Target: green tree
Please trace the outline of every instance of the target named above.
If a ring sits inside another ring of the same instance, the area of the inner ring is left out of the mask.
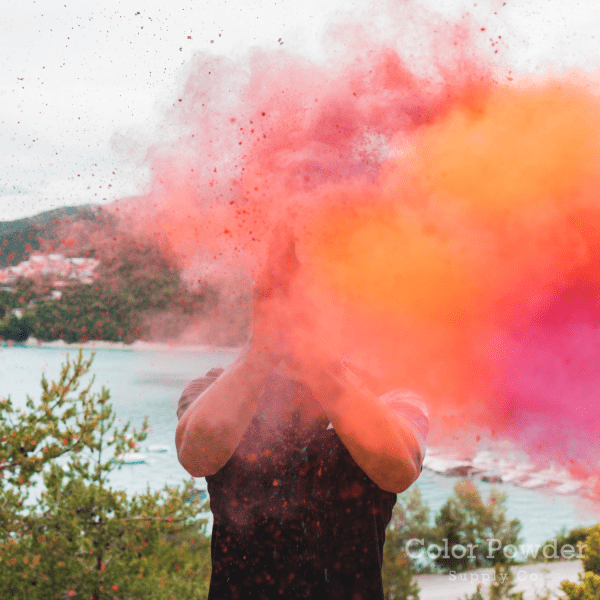
[[[30,311],[26,311],[24,315],[20,318],[14,314],[10,314],[7,318],[0,322],[0,340],[7,340],[19,342],[25,342],[32,333],[35,319],[33,313]]]
[[[549,546],[553,545],[556,539],[556,558],[552,554],[549,559],[540,554],[536,557],[528,557],[529,562],[538,562],[540,561],[549,562],[563,559],[563,550],[568,553],[577,552],[579,547],[583,546],[593,527],[589,527],[581,526],[568,531],[563,527],[557,534],[555,539],[547,540],[541,547]]]
[[[38,600],[55,598],[108,599],[154,598],[158,600],[202,598],[206,595],[210,570],[209,540],[205,536],[206,520],[200,517],[207,507],[192,492],[192,483],[188,482],[183,489],[167,488],[161,493],[146,493],[129,498],[123,491],[111,489],[108,474],[121,466],[120,457],[145,438],[146,423],[128,439],[129,424],[117,429],[107,389],[98,394],[91,394],[93,379],[84,387],[82,382],[93,360],[84,360],[81,353],[76,360],[67,362],[55,383],[42,378],[42,394],[38,403],[28,398],[25,412],[16,410],[9,398],[0,402],[0,569],[0,597]]]
[[[128,293],[115,291],[111,288],[102,286],[100,282],[92,286],[78,283],[64,290],[60,300],[46,300],[37,304],[34,315],[33,334],[39,339],[46,341],[60,338],[68,342],[92,340],[123,341],[130,342],[138,337],[142,320],[135,302]]]
[[[575,583],[567,581],[561,582],[561,589],[566,595],[566,600],[597,600],[600,596],[600,525],[595,525],[590,531],[586,541],[586,545],[583,549],[583,554],[582,563],[584,572],[579,577],[579,583]]]
[[[411,558],[407,552],[406,545],[412,539],[423,540],[423,547],[434,539],[430,523],[430,509],[423,501],[419,487],[414,487],[399,496],[393,511],[392,518],[386,531],[383,560],[383,578],[385,594],[388,600],[418,600],[419,587],[412,574],[424,570],[428,563]]]
[[[414,579],[414,574],[411,567],[410,561],[403,552],[396,552],[392,545],[388,544],[386,535],[386,544],[384,545],[383,564],[383,577],[384,593],[386,600],[419,600],[419,593],[420,589],[417,582]]]
[[[442,569],[460,571],[475,567],[493,566],[497,563],[507,563],[512,560],[503,551],[506,546],[519,544],[520,523],[517,519],[507,520],[505,507],[506,495],[492,488],[488,501],[484,502],[476,486],[470,480],[462,480],[455,484],[454,493],[447,501],[436,518],[436,536],[440,545],[444,546],[447,540],[448,552],[443,552],[435,560],[436,565]],[[497,540],[501,543],[499,549],[497,543],[492,543],[491,540]]]
[[[600,525],[597,525],[590,529],[583,552],[582,564],[585,572],[591,572],[597,575],[600,575]]]
[[[430,523],[430,509],[423,501],[419,487],[415,486],[399,496],[393,511],[391,520],[386,531],[386,547],[392,555],[401,554],[406,558],[411,570],[415,572],[428,571],[429,566],[426,560],[412,558],[407,551],[407,543],[411,540],[418,540],[413,550],[418,550],[425,547],[431,542],[435,541],[434,531]]]

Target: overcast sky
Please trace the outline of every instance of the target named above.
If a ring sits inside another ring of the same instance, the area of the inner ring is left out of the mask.
[[[277,50],[282,40],[286,50],[316,56],[326,25],[347,10],[372,14],[380,2],[353,3],[348,0],[287,0],[267,1],[215,0],[123,1],[114,0],[3,0],[0,24],[0,220],[10,220],[66,204],[107,201],[144,191],[149,173],[143,162],[144,149],[166,106],[174,101],[185,64],[199,49],[235,57],[254,46]],[[507,33],[509,50],[516,65],[531,72],[548,65],[577,66],[591,72],[598,72],[600,44],[595,36],[600,30],[600,2],[593,0],[574,2],[543,0],[420,0],[423,6],[442,11],[451,19],[467,11]]]

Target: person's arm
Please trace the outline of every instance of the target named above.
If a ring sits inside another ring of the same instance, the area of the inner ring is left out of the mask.
[[[400,411],[395,409],[394,405],[377,396],[349,376],[336,369],[321,369],[318,373],[311,375],[306,382],[310,387],[326,413],[335,431],[355,461],[372,480],[382,489],[395,493],[403,492],[417,479],[421,471],[424,454],[424,440],[416,429],[414,422]]]
[[[179,421],[183,415],[198,396],[214,383],[219,376],[223,373],[224,369],[219,367],[210,369],[205,376],[191,381],[184,390],[178,402],[176,414]]]
[[[268,354],[256,351],[250,343],[238,359],[209,387],[197,396],[180,418],[176,431],[176,445],[179,462],[192,476],[203,477],[214,474],[231,458],[252,418],[267,377],[274,367]]]
[[[256,288],[251,341],[247,344],[240,357],[207,388],[199,393],[195,399],[185,398],[186,407],[176,428],[176,445],[179,462],[193,476],[200,477],[214,474],[227,463],[235,451],[253,417],[267,378],[279,361],[285,319],[280,312],[289,291],[289,284],[297,270],[297,260],[295,255],[293,238],[284,228],[274,231],[265,267],[259,278]]]

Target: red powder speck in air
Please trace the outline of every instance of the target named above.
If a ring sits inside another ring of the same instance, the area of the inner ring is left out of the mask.
[[[293,230],[301,266],[294,287],[298,313],[311,313],[297,328],[298,347],[314,353],[317,363],[325,343],[339,355],[363,357],[388,383],[418,390],[428,399],[441,431],[458,431],[470,423],[512,438],[530,450],[546,440],[540,452],[557,458],[577,455],[579,465],[597,460],[597,368],[600,358],[596,299],[600,290],[600,254],[593,223],[600,223],[600,205],[597,199],[600,106],[588,83],[570,74],[549,80],[496,77],[490,59],[473,51],[475,34],[488,28],[436,22],[418,60],[402,28],[393,47],[371,38],[355,24],[330,38],[346,48],[319,63],[286,53],[255,50],[238,62],[209,54],[197,56],[181,89],[181,106],[166,115],[160,141],[151,148],[152,180],[149,195],[129,205],[140,227],[157,230],[184,262],[190,280],[211,277],[234,287],[261,269],[274,226],[284,223]]]

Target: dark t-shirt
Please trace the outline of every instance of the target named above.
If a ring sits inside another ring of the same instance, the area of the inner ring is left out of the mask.
[[[302,408],[312,401],[306,386],[272,374],[268,380],[253,419],[231,459],[215,474],[206,478],[214,520],[211,545],[212,567],[209,600],[276,599],[384,600],[381,573],[385,529],[391,518],[397,495],[380,489],[355,462],[333,429],[328,429],[326,420],[305,419]]]

